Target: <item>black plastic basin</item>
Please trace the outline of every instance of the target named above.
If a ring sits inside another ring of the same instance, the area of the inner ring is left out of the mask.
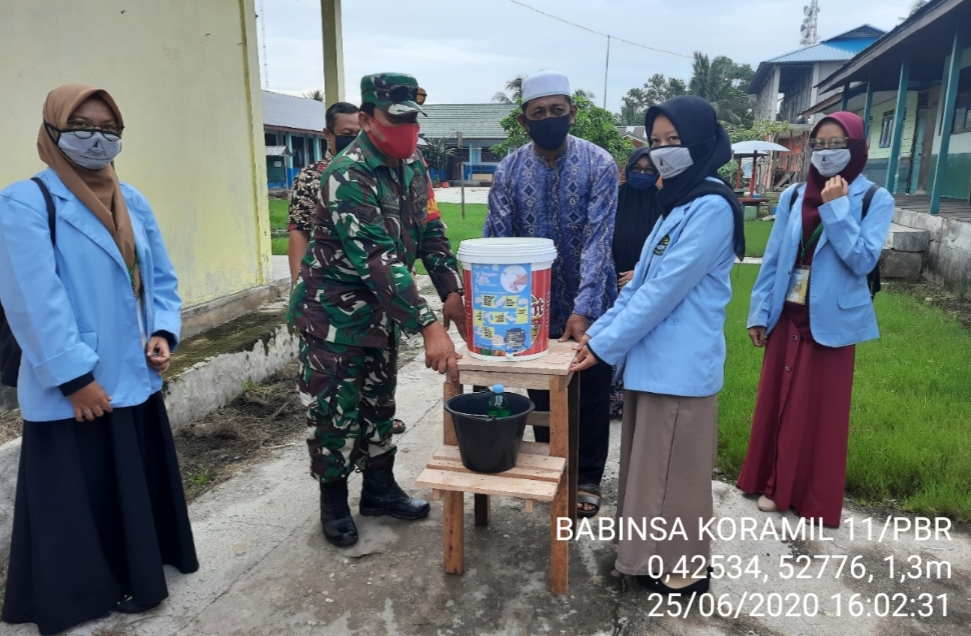
[[[462,463],[470,471],[485,473],[497,473],[512,469],[516,464],[528,415],[536,408],[533,402],[527,398],[516,394],[504,393],[510,409],[510,416],[502,418],[492,418],[486,414],[491,391],[458,395],[446,401],[445,408],[452,416],[457,437]]]

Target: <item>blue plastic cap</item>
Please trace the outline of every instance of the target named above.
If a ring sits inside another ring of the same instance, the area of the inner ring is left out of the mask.
[[[500,394],[504,392],[504,386],[501,384],[494,384],[492,388],[492,392],[498,394]]]

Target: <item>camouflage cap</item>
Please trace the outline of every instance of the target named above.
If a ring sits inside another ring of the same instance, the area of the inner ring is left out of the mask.
[[[364,76],[361,81],[362,102],[372,102],[380,109],[392,115],[404,115],[415,112],[425,113],[417,102],[418,83],[413,76],[401,73],[392,73],[380,73]]]

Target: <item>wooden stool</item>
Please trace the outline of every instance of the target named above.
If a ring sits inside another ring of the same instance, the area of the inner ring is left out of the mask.
[[[533,412],[526,423],[550,428],[550,444],[523,442],[516,466],[511,470],[496,474],[473,473],[462,466],[452,419],[447,410],[444,415],[444,446],[437,451],[415,483],[420,487],[431,488],[436,499],[444,497],[445,556],[444,563],[446,573],[461,575],[464,570],[464,493],[474,493],[475,525],[488,526],[490,518],[490,495],[524,498],[526,510],[531,512],[534,500],[550,501],[551,571],[550,589],[554,593],[566,593],[568,586],[569,541],[557,540],[557,518],[569,517],[574,528],[576,523],[578,426],[579,422],[579,376],[568,371],[574,356],[573,343],[551,342],[549,353],[540,359],[529,361],[485,361],[472,359],[464,347],[459,350],[464,356],[458,365],[460,375],[458,383],[445,382],[444,400],[464,392],[465,385],[482,386],[502,384],[507,388],[550,390],[550,412]]]

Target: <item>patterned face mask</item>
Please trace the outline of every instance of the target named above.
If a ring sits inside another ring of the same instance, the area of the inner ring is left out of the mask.
[[[689,148],[686,146],[676,146],[662,146],[654,148],[650,151],[650,158],[651,162],[657,169],[662,179],[669,179],[678,175],[684,172],[694,164]]]
[[[90,170],[99,170],[108,166],[120,152],[122,147],[121,139],[107,140],[101,131],[95,132],[85,139],[71,131],[62,131],[58,140],[58,146],[67,158],[77,165]]]
[[[838,174],[847,167],[852,158],[850,149],[826,149],[824,150],[814,150],[811,156],[811,163],[823,177],[832,177]]]

